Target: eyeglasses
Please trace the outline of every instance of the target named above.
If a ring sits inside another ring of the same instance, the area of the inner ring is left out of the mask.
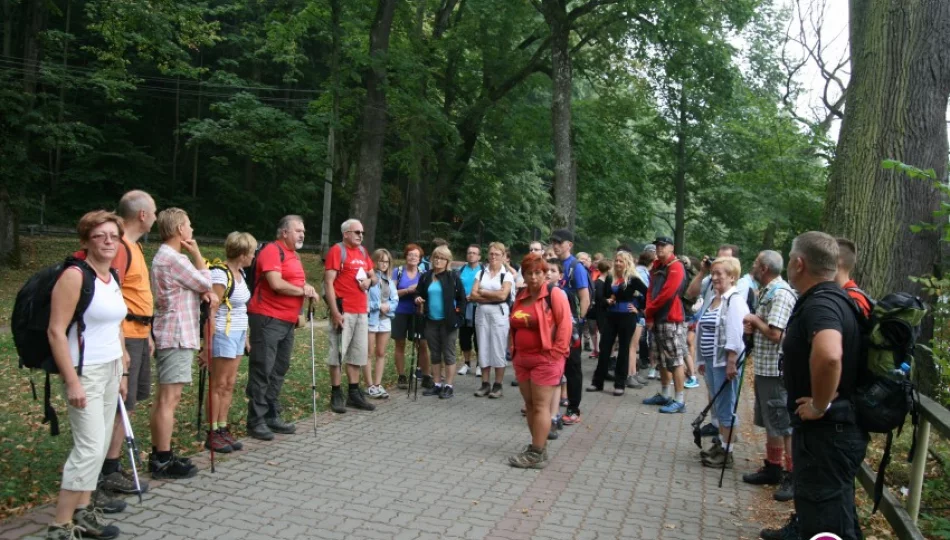
[[[359,235],[364,235],[364,231],[362,230],[356,231],[352,230],[348,231],[348,232]]]
[[[99,242],[103,241],[107,239],[114,242],[119,240],[120,236],[116,234],[106,233],[98,233],[90,236],[90,239]]]
[[[444,257],[438,256],[434,256],[430,259],[433,261],[441,260],[444,261],[448,261],[449,259]]]

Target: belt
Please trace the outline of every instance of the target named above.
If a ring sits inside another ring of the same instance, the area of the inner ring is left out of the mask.
[[[126,315],[125,320],[132,322],[136,322],[145,326],[150,326],[154,318],[151,316],[136,315],[130,313]]]

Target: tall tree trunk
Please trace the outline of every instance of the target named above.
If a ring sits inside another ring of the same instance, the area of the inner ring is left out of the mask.
[[[858,245],[858,263],[854,278],[875,297],[891,291],[920,291],[911,278],[934,272],[938,257],[938,235],[934,232],[912,233],[909,226],[922,222],[935,223],[933,214],[942,200],[930,183],[910,179],[880,166],[883,159],[894,159],[925,169],[933,168],[940,180],[946,182],[948,142],[945,118],[950,92],[950,2],[901,0],[903,1],[850,0],[850,39],[852,66],[847,103],[829,183],[824,216],[825,231],[852,239]],[[938,380],[930,362],[921,361],[920,381]],[[924,341],[932,329],[925,327]]]
[[[62,57],[62,65],[64,76],[68,73],[68,63],[69,37],[71,18],[71,10],[72,4],[70,0],[66,0],[65,24]],[[62,157],[62,148],[58,140],[54,152],[55,156],[53,165],[50,172],[50,182],[49,191],[51,195],[54,195],[61,175]],[[60,83],[57,123],[61,125],[63,124],[65,109],[66,83]]]
[[[46,0],[30,0],[27,5],[27,15],[26,20],[28,25],[24,30],[23,66],[24,70],[23,83],[23,90],[30,98],[30,105],[32,105],[37,85],[41,52],[40,34],[46,29],[48,14],[48,6]]]
[[[370,36],[370,66],[365,75],[367,92],[363,115],[358,173],[357,190],[351,206],[352,216],[362,222],[365,231],[364,244],[370,249],[374,244],[379,208],[379,195],[382,180],[384,143],[387,124],[387,106],[385,92],[387,70],[389,41],[395,9],[398,0],[378,0],[377,10]]]
[[[12,56],[12,47],[13,25],[14,25],[12,4],[11,0],[0,0],[0,6],[2,6],[3,22],[3,30],[2,53],[9,60]]]
[[[198,142],[194,146],[192,170],[191,194],[193,199],[197,197],[198,179],[199,149],[200,148]],[[197,120],[201,120],[202,110],[202,90],[200,76],[199,77],[197,104]],[[199,53],[199,66],[203,68],[203,55]]]
[[[570,54],[570,25],[565,0],[543,0],[542,11],[551,33],[552,85],[552,127],[555,158],[554,177],[554,215],[552,221],[552,228],[566,227],[572,230],[575,226],[576,214],[577,192],[576,179],[572,172],[573,153],[571,135],[572,128],[571,109],[572,79],[572,64]]]
[[[331,22],[332,44],[330,67],[331,95],[331,113],[327,141],[327,165],[325,173],[324,196],[322,215],[320,249],[321,253],[325,254],[329,248],[329,236],[331,225],[331,211],[336,147],[335,134],[339,108],[338,71],[340,48],[340,30],[341,8],[340,0],[331,0]]]
[[[177,185],[178,162],[180,151],[180,76],[176,77],[175,98],[175,107],[174,132],[172,170],[172,185]]]
[[[675,187],[675,206],[674,243],[676,253],[685,253],[685,217],[686,195],[686,179],[688,166],[687,145],[687,106],[685,87],[680,90],[679,117],[676,138],[676,163],[674,183]]]

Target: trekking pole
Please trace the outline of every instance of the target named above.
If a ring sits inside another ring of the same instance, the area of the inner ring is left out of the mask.
[[[744,364],[739,371],[739,384],[736,393],[736,402],[733,409],[731,424],[732,423],[726,443],[726,447],[731,452],[731,442],[735,428],[735,424],[737,416],[737,410],[740,402],[739,400],[743,383],[745,368],[744,370]],[[724,458],[719,481],[718,487],[722,488],[727,461]],[[730,383],[732,381],[726,381],[726,383]]]
[[[717,398],[720,396],[731,381],[725,381],[723,385],[721,385],[707,405],[692,423],[694,439],[694,443],[700,448],[702,448],[701,437],[701,427],[702,423],[706,418],[709,412],[712,408]],[[744,367],[746,354],[748,350],[747,348],[739,357],[737,361],[737,369],[741,369]]]
[[[140,504],[142,501],[142,491],[137,469],[136,460],[138,453],[131,425],[123,399],[120,396],[118,400],[120,415],[122,420],[125,433],[125,441],[128,447],[130,459],[136,490]]]
[[[209,425],[208,434],[208,445],[210,450],[211,472],[215,473],[215,458],[214,445],[212,444],[213,424],[214,420],[213,415],[212,397],[213,391],[212,351],[212,347],[214,326],[214,322],[210,316],[207,323],[206,336],[205,340],[208,380],[208,421]]]
[[[310,339],[311,349],[312,371],[312,391],[313,413],[313,420],[314,436],[316,436],[317,429],[316,406],[316,387],[315,364],[315,347],[314,324],[315,313],[314,310],[313,300],[310,298],[308,309],[308,315],[310,322]]]

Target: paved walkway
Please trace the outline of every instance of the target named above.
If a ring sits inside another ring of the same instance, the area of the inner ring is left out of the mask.
[[[551,463],[544,470],[519,470],[508,467],[506,458],[529,441],[517,389],[506,385],[504,399],[475,398],[476,379],[470,375],[457,378],[456,398],[449,400],[419,396],[416,402],[399,393],[372,413],[321,414],[316,437],[309,418],[298,423],[298,434],[268,442],[246,441],[245,450],[218,461],[213,475],[199,458],[202,471],[195,479],[155,483],[142,504],[130,497],[128,511],[115,517],[124,537],[144,540],[188,538],[305,539],[617,539],[621,538],[679,540],[756,538],[760,526],[747,520],[756,488],[742,484],[740,474],[755,468],[748,459],[756,450],[740,444],[736,470],[727,471],[723,489],[717,487],[719,472],[701,467],[689,424],[705,401],[703,388],[689,391],[690,413],[664,416],[639,402],[659,388],[656,383],[618,399],[606,393],[584,394],[582,424],[565,427],[559,440],[550,442]],[[0,538],[33,536],[50,519],[48,507],[0,527]],[[594,361],[585,361],[586,382]]]

